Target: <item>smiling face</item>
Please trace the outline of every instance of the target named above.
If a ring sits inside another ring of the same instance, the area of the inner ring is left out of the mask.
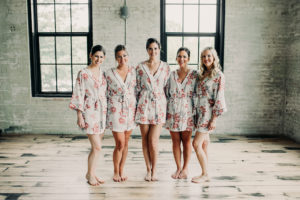
[[[122,51],[118,51],[116,54],[116,59],[118,63],[119,66],[122,66],[127,65],[128,61],[128,55],[126,51],[124,50],[120,50]]]
[[[190,59],[186,51],[183,50],[181,51],[177,54],[177,59],[176,57],[177,62],[181,69],[182,68],[187,67],[187,65]]]
[[[103,52],[102,51],[98,51],[96,52],[92,55],[91,53],[90,56],[90,60],[91,58],[92,65],[100,66],[103,62],[105,58],[105,56]]]
[[[147,49],[147,52],[150,58],[153,58],[151,59],[159,57],[160,53],[160,49],[157,43],[154,42],[150,44]]]
[[[213,66],[214,59],[215,60],[211,51],[209,50],[205,50],[202,54],[201,60],[202,58],[202,63],[205,65],[208,70],[211,69],[212,65]]]

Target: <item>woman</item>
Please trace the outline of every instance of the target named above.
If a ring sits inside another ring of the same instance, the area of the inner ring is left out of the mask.
[[[171,135],[173,146],[173,153],[177,168],[176,172],[170,176],[175,179],[186,179],[188,175],[188,165],[191,155],[192,147],[191,142],[191,138],[192,132],[194,128],[194,121],[193,102],[192,100],[194,92],[194,89],[197,77],[197,71],[189,69],[188,63],[190,59],[190,50],[184,47],[178,48],[176,60],[179,66],[178,70],[172,72],[168,81],[166,89],[166,94],[168,99],[167,110],[167,118],[165,127],[169,130]],[[181,141],[183,145],[183,158],[184,162],[183,167],[181,167]]]
[[[208,145],[210,141],[209,134],[215,129],[216,125],[216,119],[226,111],[226,107],[224,95],[224,91],[225,79],[224,75],[221,71],[221,67],[219,63],[219,59],[216,50],[210,47],[207,47],[202,51],[201,56],[201,63],[200,67],[199,80],[197,84],[196,91],[197,96],[195,97],[197,113],[198,118],[196,122],[196,133],[193,142],[193,146],[200,164],[202,171],[201,175],[192,178],[192,182],[197,183],[209,181],[208,172],[207,165],[208,167]]]
[[[112,131],[116,144],[113,155],[114,171],[113,181],[117,182],[126,181],[128,177],[124,175],[123,171],[128,151],[128,142],[132,131],[136,126],[134,119],[136,107],[136,97],[135,93],[136,81],[136,77],[135,68],[128,66],[128,54],[125,45],[118,45],[115,49],[115,58],[119,65],[115,68],[109,69],[105,74],[107,82],[108,113],[107,118],[107,127]]]
[[[105,128],[106,118],[107,105],[106,98],[106,81],[102,71],[100,67],[103,62],[105,58],[105,50],[101,45],[97,45],[92,48],[90,54],[91,64],[85,68],[79,71],[76,81],[75,86],[70,104],[70,108],[77,111],[77,125],[81,128],[85,130],[91,145],[91,150],[88,157],[88,170],[86,176],[88,183],[94,186],[104,183],[104,181],[97,177],[95,173],[97,160],[101,149],[101,142]]]
[[[139,64],[136,69],[137,77],[137,96],[138,100],[136,116],[136,122],[140,125],[140,129],[142,137],[142,145],[147,171],[145,178],[146,181],[157,181],[157,169],[156,169],[158,153],[158,142],[162,126],[165,122],[166,116],[166,98],[164,90],[170,73],[170,68],[168,64],[160,60],[160,44],[155,38],[149,38],[146,43],[146,47],[149,59]]]

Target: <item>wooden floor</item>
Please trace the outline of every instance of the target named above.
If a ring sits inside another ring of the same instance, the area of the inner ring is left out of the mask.
[[[125,170],[130,179],[126,182],[116,183],[112,181],[113,168],[112,155],[114,144],[113,138],[106,135],[103,142],[103,149],[97,172],[99,176],[105,179],[106,183],[97,187],[88,186],[84,178],[86,167],[86,162],[89,150],[89,144],[85,136],[31,135],[19,135],[15,136],[0,136],[0,200],[33,199],[43,200],[50,199],[60,200],[111,199],[117,200],[122,199],[132,200],[153,199],[173,200],[180,199],[300,199],[300,145],[286,139],[278,137],[255,137],[212,135],[212,141],[210,148],[209,166],[211,179],[209,183],[197,184],[191,183],[190,178],[186,180],[173,180],[170,176],[175,170],[175,164],[173,158],[170,138],[160,138],[160,147],[159,162],[158,166],[160,181],[156,182],[146,182],[142,180],[145,174],[145,166],[141,148],[141,141],[139,137],[134,137],[130,140],[128,157]],[[199,175],[200,168],[193,151],[190,167],[190,176]]]

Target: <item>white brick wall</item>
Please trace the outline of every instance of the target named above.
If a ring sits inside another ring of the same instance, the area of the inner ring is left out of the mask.
[[[284,0],[226,0],[225,35],[225,57],[224,64],[226,79],[226,98],[229,111],[218,121],[216,133],[241,134],[285,134],[300,141],[299,83],[300,79],[299,70],[299,25],[299,0],[293,0],[288,3]],[[0,5],[0,36],[0,71],[0,129],[5,132],[26,133],[80,133],[76,127],[75,113],[68,109],[69,98],[31,98],[31,91],[30,68],[26,0],[1,0]],[[139,62],[147,58],[145,47],[146,39],[150,37],[160,38],[160,1],[132,0],[127,2],[130,15],[127,21],[127,46],[129,51],[131,64],[135,65]],[[116,45],[124,43],[124,20],[119,17],[119,9],[124,4],[122,0],[107,1],[103,0],[93,0],[93,44],[101,44],[107,49],[107,58],[104,64],[106,68],[115,66],[113,50]],[[137,128],[134,134],[140,134]],[[169,134],[165,130],[163,134]]]
[[[286,68],[286,95],[284,123],[285,130],[285,134],[294,139],[300,142],[300,57],[300,11],[300,5],[298,0],[289,1],[288,7],[289,15],[289,30],[288,34],[290,39],[287,44],[288,47],[287,52],[281,52],[288,57]]]

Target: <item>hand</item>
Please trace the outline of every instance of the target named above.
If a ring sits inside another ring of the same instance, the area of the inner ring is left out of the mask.
[[[216,127],[216,120],[210,120],[207,128],[208,128],[209,131],[214,130]]]
[[[77,115],[77,125],[81,128],[85,128],[85,124],[82,114],[81,113]]]

